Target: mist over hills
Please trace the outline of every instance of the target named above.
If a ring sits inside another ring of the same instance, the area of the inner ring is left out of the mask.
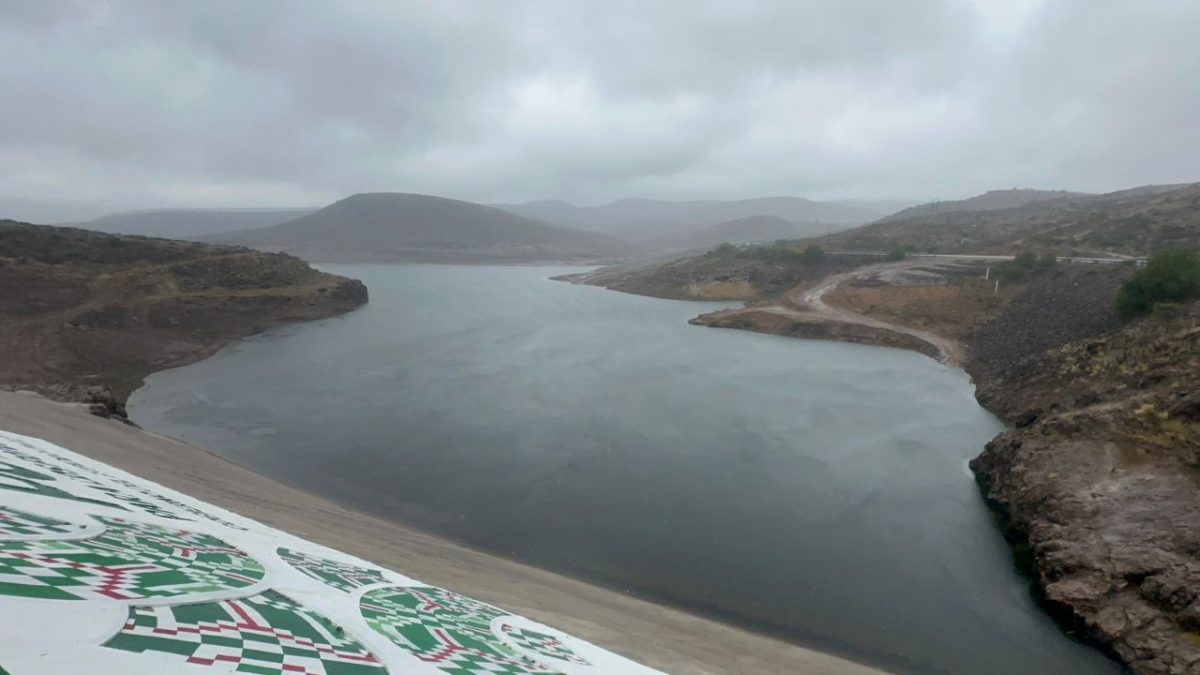
[[[966,199],[956,200],[935,201],[906,208],[887,215],[883,220],[898,220],[916,217],[934,215],[942,213],[999,210],[1019,207],[1039,201],[1046,201],[1075,196],[1086,196],[1090,194],[1062,190],[1014,189],[993,190]]]
[[[98,231],[239,244],[264,250],[283,251],[316,261],[435,262],[458,263],[610,260],[710,249],[724,243],[761,243],[784,239],[814,238],[826,247],[884,250],[900,246],[943,251],[978,252],[1009,251],[1025,245],[1095,252],[1120,248],[1151,249],[1160,241],[1189,241],[1191,228],[1171,220],[1190,207],[1192,184],[1144,186],[1105,194],[1026,189],[995,190],[964,199],[920,204],[880,217],[877,209],[905,204],[894,200],[859,200],[851,202],[822,202],[794,197],[768,197],[733,201],[625,199],[601,206],[581,207],[557,200],[490,206],[432,196],[402,193],[367,193],[354,195],[321,209],[162,209],[112,214],[79,225]]]
[[[645,199],[625,199],[602,206],[580,207],[558,200],[496,205],[497,207],[515,214],[567,227],[587,229],[618,235],[635,241],[648,241],[675,234],[687,229],[697,229],[755,216],[771,216],[794,222],[819,222],[844,227],[872,221],[886,214],[853,204],[814,201],[802,198],[782,196],[726,201],[665,201]]]
[[[72,224],[77,227],[114,234],[123,234],[182,239],[195,239],[219,233],[267,227],[289,221],[314,212],[317,208],[249,208],[245,209],[159,209],[118,213]]]
[[[601,234],[567,229],[527,219],[499,209],[463,201],[425,195],[401,193],[365,193],[351,196],[302,217],[274,226],[213,235],[211,241],[243,245],[262,250],[283,251],[309,260],[337,262],[494,262],[585,261],[628,255],[633,249],[626,242]]]
[[[845,226],[812,222],[797,222],[770,215],[755,215],[697,228],[686,227],[645,240],[644,244],[649,248],[660,251],[670,252],[713,248],[723,243],[753,243],[770,242],[782,239],[798,239],[826,234],[832,229],[840,229]]]
[[[1064,255],[1074,253],[1143,255],[1171,247],[1200,247],[1200,183],[1144,186],[1102,194],[1092,194],[1052,191],[996,191],[950,204],[955,208],[926,209],[927,205],[904,211],[874,223],[817,239],[818,243],[829,248],[887,251],[901,246],[929,252],[1006,253],[1028,248]]]

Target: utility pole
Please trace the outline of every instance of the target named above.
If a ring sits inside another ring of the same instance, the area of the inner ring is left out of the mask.
[[[984,280],[989,280],[990,278],[990,266],[989,266],[985,268],[985,275]]]

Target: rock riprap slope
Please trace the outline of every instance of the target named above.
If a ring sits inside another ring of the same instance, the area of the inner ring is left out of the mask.
[[[0,432],[0,672],[18,675],[85,672],[98,675],[138,673],[252,673],[260,675],[369,675],[374,673],[541,674],[652,673],[656,672],[550,627],[265,526],[32,437]]]

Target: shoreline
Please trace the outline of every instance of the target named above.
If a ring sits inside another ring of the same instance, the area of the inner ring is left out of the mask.
[[[1129,672],[1150,675],[1189,673],[1199,663],[1195,556],[1200,509],[1193,470],[1199,469],[1194,423],[1200,416],[1192,371],[1182,364],[1195,363],[1200,305],[1133,322],[1116,319],[1112,299],[1126,274],[1080,269],[1066,271],[1076,283],[1055,282],[1057,276],[1033,281],[1015,300],[983,325],[994,328],[960,337],[961,360],[949,359],[943,347],[940,360],[963,371],[974,383],[977,404],[1007,424],[967,465],[1037,604],[1069,638],[1094,648]],[[689,321],[695,325],[741,329],[790,337],[826,339],[906,349],[932,356],[911,329],[904,335],[866,323],[856,326],[779,307],[754,306],[703,314]],[[1011,326],[1019,326],[1014,343],[1008,345]],[[1129,388],[1130,373],[1139,374],[1136,388]]]
[[[640,597],[491,555],[386,519],[356,511],[292,487],[234,463],[209,450],[147,430],[94,416],[78,404],[60,403],[25,392],[0,392],[0,428],[16,433],[38,437],[277,528],[517,612],[580,637],[609,650],[666,672],[771,674],[789,672],[817,675],[877,675],[886,671]]]

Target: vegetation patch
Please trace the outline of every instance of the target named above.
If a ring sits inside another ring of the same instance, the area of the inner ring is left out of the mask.
[[[1175,305],[1200,297],[1200,258],[1194,250],[1175,249],[1162,252],[1152,257],[1147,266],[1134,274],[1122,287],[1117,297],[1117,308],[1123,314],[1129,316],[1145,314],[1153,310]]]

